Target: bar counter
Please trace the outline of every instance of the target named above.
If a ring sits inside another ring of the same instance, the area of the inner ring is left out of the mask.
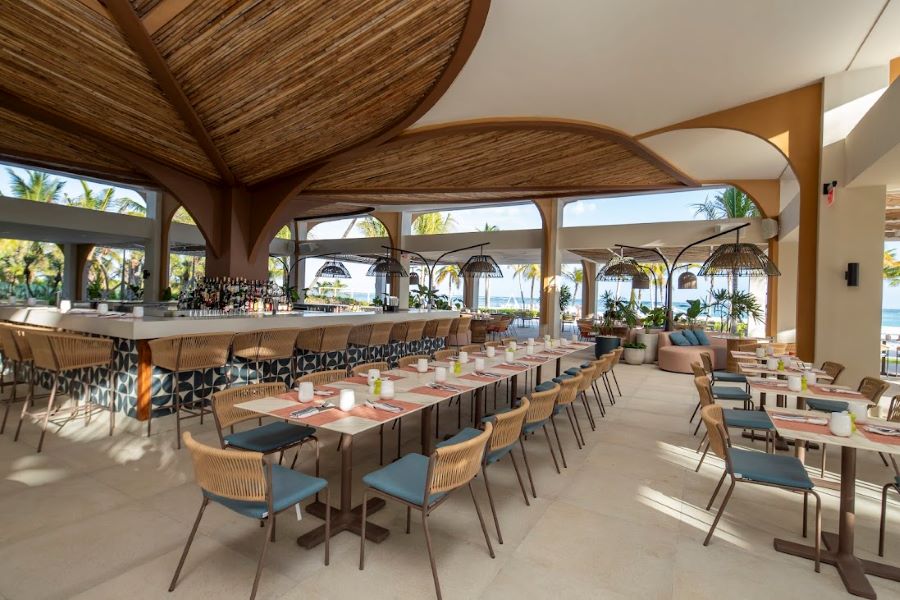
[[[145,421],[153,409],[154,417],[171,412],[171,401],[175,384],[183,399],[206,396],[225,387],[230,378],[232,385],[240,385],[264,376],[266,380],[284,381],[288,386],[293,386],[290,358],[252,366],[237,359],[224,368],[205,371],[179,373],[177,385],[171,373],[153,367],[147,342],[152,339],[170,336],[222,332],[238,333],[264,329],[290,328],[303,329],[344,324],[360,325],[376,322],[398,322],[458,317],[459,311],[414,309],[390,313],[362,312],[327,313],[310,311],[262,315],[179,317],[132,317],[128,315],[101,315],[95,311],[78,309],[63,313],[54,307],[0,305],[0,321],[55,328],[61,330],[113,338],[115,342],[113,362],[116,409],[128,416]],[[324,357],[300,353],[295,356],[300,376],[314,370],[317,364],[325,364],[328,369],[342,368],[362,362],[362,350],[352,346],[346,353],[327,353]],[[96,386],[92,391],[98,401],[105,403],[108,378],[107,368],[97,368],[92,375]],[[60,393],[67,393],[73,384],[89,381],[87,369],[68,374],[61,380]],[[400,351],[399,342],[379,350],[372,359],[391,361]],[[443,346],[444,340],[423,340],[421,351],[428,353]],[[48,388],[52,385],[51,374],[37,370],[37,382],[41,387]]]

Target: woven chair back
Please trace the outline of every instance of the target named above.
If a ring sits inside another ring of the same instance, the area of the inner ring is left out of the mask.
[[[609,368],[615,367],[620,361],[621,357],[624,352],[624,347],[618,347],[611,351],[613,355],[613,359],[612,363]]]
[[[470,330],[471,318],[470,316],[460,316],[462,317],[456,318],[451,321],[450,334],[453,335],[463,334]]]
[[[590,361],[596,366],[593,375],[593,380],[596,381],[600,379],[605,372],[608,372],[612,364],[613,357],[608,355],[603,355],[598,359]]]
[[[710,448],[720,458],[730,464],[728,457],[728,444],[727,433],[724,426],[724,415],[721,407],[717,405],[710,405],[701,408],[701,417],[707,429]]]
[[[393,327],[393,323],[389,322],[380,322],[373,324],[370,340],[368,345],[373,346],[380,346],[388,344],[390,340],[391,331]]]
[[[390,336],[391,341],[397,341],[401,342],[406,341],[406,339],[408,328],[408,323],[404,322],[400,322],[393,325]]]
[[[445,338],[449,335],[451,326],[453,322],[453,319],[439,319],[437,325],[434,337],[439,338]]]
[[[707,376],[703,375],[704,376],[694,376],[694,382],[699,395],[699,401],[701,406],[707,406],[715,404],[714,399],[712,395],[710,381]]]
[[[505,343],[502,341],[487,341],[483,344],[485,348],[490,347],[501,348],[505,346]]]
[[[240,358],[251,361],[256,361],[258,356],[259,344],[259,332],[255,331],[245,332],[235,334],[232,343],[232,353],[234,357]],[[292,351],[293,349],[293,341],[292,343]],[[294,340],[296,342],[296,335]]]
[[[352,331],[353,325],[333,325],[324,328],[321,343],[319,348],[319,352],[339,352],[346,351],[348,346],[350,332]]]
[[[706,371],[700,363],[695,361],[691,363],[691,367],[695,377],[703,377],[707,375]]]
[[[363,376],[367,375],[369,369],[378,369],[381,373],[390,370],[388,363],[383,361],[377,361],[357,365],[351,368],[350,371],[353,376],[363,375]]]
[[[322,342],[325,328],[311,328],[309,329],[301,329],[298,334],[295,344],[298,350],[316,353],[321,352]]]
[[[484,351],[481,344],[469,344],[460,347],[460,351],[463,351],[471,354]]]
[[[151,352],[151,360],[152,364],[171,371],[191,371],[224,366],[228,360],[233,333],[215,333],[180,336],[174,336],[150,340],[148,344]]]
[[[455,444],[437,448],[431,456],[429,466],[424,499],[427,500],[432,494],[451,491],[470,482],[481,468],[482,460],[486,445],[493,431],[492,423],[487,423],[482,433],[471,439]]]
[[[32,354],[25,338],[25,331],[11,325],[0,324],[0,347],[2,347],[4,355],[8,360],[18,362],[32,360]]]
[[[877,404],[883,395],[889,389],[890,384],[878,378],[866,376],[862,379],[857,390],[869,399],[872,403]]]
[[[767,345],[772,349],[773,353],[777,355],[781,355],[786,354],[787,350],[787,343],[773,342]]]
[[[895,395],[891,400],[886,417],[887,421],[900,422],[900,395]]]
[[[257,360],[263,361],[289,358],[293,356],[296,340],[299,333],[299,329],[271,329],[259,331],[258,350]]]
[[[590,367],[581,367],[581,374],[582,378],[580,382],[578,390],[579,392],[586,391],[591,388],[592,383],[598,370],[598,366],[592,361]]]
[[[47,333],[35,331],[25,331],[25,338],[32,352],[33,363],[36,368],[44,369],[50,371],[57,372],[61,370]]]
[[[407,367],[416,365],[419,359],[423,359],[430,360],[431,357],[427,355],[412,355],[399,358],[398,363],[399,367]]]
[[[832,377],[832,383],[835,383],[837,379],[844,370],[845,368],[843,364],[831,361],[826,361],[822,363],[821,369],[827,374]]]
[[[71,370],[92,367],[104,366],[108,367],[112,359],[114,344],[112,339],[84,335],[64,334],[55,333],[48,336],[60,370]]]
[[[347,371],[344,369],[335,369],[311,373],[300,377],[295,380],[295,383],[310,382],[315,386],[321,385],[325,385],[346,379],[347,377]]]
[[[521,435],[522,429],[530,404],[529,400],[523,397],[520,406],[512,410],[494,415],[494,423],[493,432],[488,442],[487,447],[488,452],[505,448],[517,441]]]
[[[560,390],[557,400],[557,404],[563,405],[570,404],[574,401],[578,393],[582,379],[582,375],[579,374],[566,379],[561,379],[559,384]]]
[[[426,322],[422,320],[416,320],[407,322],[406,339],[403,341],[409,342],[422,340],[424,331],[426,324]]]
[[[423,330],[423,337],[430,338],[436,337],[436,333],[439,320],[437,319],[433,319],[425,322]]]
[[[434,359],[440,361],[447,360],[457,355],[457,351],[454,349],[447,349],[445,350],[439,350],[434,352]]]
[[[183,443],[191,454],[197,483],[204,491],[226,498],[240,501],[263,502],[267,500],[266,493],[268,488],[264,460],[262,453],[213,448],[194,440],[189,432],[183,432]]]
[[[560,389],[560,385],[554,384],[554,387],[545,391],[538,391],[532,392],[529,402],[529,407],[525,417],[525,423],[532,423],[544,421],[550,417],[556,404]]]
[[[246,420],[258,418],[258,414],[244,409],[238,408],[234,405],[251,400],[283,394],[287,391],[287,387],[282,383],[258,383],[232,388],[212,393],[212,407],[217,427],[221,438],[223,429]]]
[[[348,339],[348,343],[357,346],[369,346],[373,328],[373,324],[364,324],[352,327],[349,333]]]
[[[711,374],[714,370],[711,356],[709,352],[701,352],[700,356],[702,363],[704,369],[707,374]]]

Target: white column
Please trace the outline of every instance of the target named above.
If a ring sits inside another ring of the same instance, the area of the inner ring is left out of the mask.
[[[306,260],[300,260],[293,266],[293,274],[291,284],[297,291],[300,296],[300,301],[304,300],[303,288],[306,286],[306,273],[307,269]],[[309,228],[308,223],[301,221],[295,221],[293,229],[293,239],[298,242],[307,241]],[[296,252],[293,254],[293,260],[300,258]]]
[[[149,191],[143,194],[147,209],[146,215],[153,220],[150,239],[144,245],[144,269],[149,272],[149,276],[143,279],[144,290],[143,295],[144,301],[151,302],[160,300],[159,277],[158,272],[164,262],[162,252],[168,252],[168,248],[162,248],[162,203],[159,193],[155,191]]]
[[[398,279],[399,283],[396,293],[398,297],[400,310],[409,310],[409,281],[408,277],[402,277]],[[400,216],[400,230],[399,239],[397,243],[400,248],[404,247],[407,236],[411,234],[411,214],[403,211]],[[400,258],[400,262],[408,274],[410,267],[410,259],[408,255]]]
[[[76,291],[77,273],[77,263],[78,261],[76,244],[67,243],[63,245],[63,256],[64,260],[61,287],[62,293],[61,298],[75,301],[77,297]]]

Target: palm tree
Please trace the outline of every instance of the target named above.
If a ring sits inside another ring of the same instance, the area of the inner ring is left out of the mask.
[[[367,238],[388,237],[388,234],[384,225],[381,221],[372,217],[365,217],[358,222],[354,219],[357,230]]]
[[[708,196],[702,203],[697,203],[692,205],[695,210],[695,216],[702,215],[708,220],[760,217],[760,213],[758,208],[751,198],[742,191],[734,187],[729,186],[715,195],[711,200]],[[733,293],[737,293],[738,283],[738,275],[729,273],[730,286]]]
[[[654,263],[649,265],[644,265],[649,272],[648,274],[653,285],[654,289],[654,308],[656,308],[663,299],[663,287],[665,284],[665,277],[667,272],[664,266],[660,263]]]
[[[54,203],[58,201],[65,183],[62,179],[51,177],[49,174],[37,171],[27,171],[27,180],[16,174],[13,170],[8,168],[7,171],[9,175],[13,195],[18,198],[48,203]]]
[[[484,278],[483,283],[484,281],[485,304],[486,308],[490,309],[490,278]],[[483,232],[492,232],[499,231],[499,227],[495,225],[492,225],[486,222],[481,228],[477,228],[476,231]],[[477,298],[476,303],[477,305]]]
[[[458,289],[461,282],[460,269],[458,265],[453,264],[443,266],[437,271],[436,282],[437,285],[441,285],[445,279],[448,281],[448,302],[452,295],[452,290],[454,287]]]
[[[572,293],[572,298],[577,298],[578,290],[579,287],[583,282],[584,273],[582,268],[574,268],[567,271],[563,270],[563,276],[574,284],[574,289]]]
[[[414,235],[431,235],[448,233],[452,231],[456,223],[451,213],[433,212],[435,213],[427,213],[419,215],[412,223],[412,230]]]
[[[900,286],[900,260],[897,259],[894,250],[885,250],[883,260],[883,279],[888,280],[890,287],[895,287]]]
[[[531,284],[531,288],[529,300],[529,310],[534,311],[534,289],[535,283],[541,276],[539,264],[528,264],[524,265],[517,265],[514,272],[514,276],[520,279],[520,292],[521,290],[521,280],[529,280]],[[523,300],[523,307],[524,305],[524,298]]]
[[[98,193],[83,180],[79,182],[82,187],[82,195],[77,197],[64,196],[64,200],[67,205],[72,206],[107,212],[114,212],[136,216],[146,216],[146,208],[143,204],[133,199],[125,197],[115,197],[115,189],[111,187],[107,188]]]

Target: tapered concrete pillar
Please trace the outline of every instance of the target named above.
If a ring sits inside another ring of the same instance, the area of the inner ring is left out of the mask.
[[[596,263],[589,260],[581,260],[583,276],[581,295],[582,309],[582,318],[596,312]]]
[[[77,244],[62,244],[63,258],[64,260],[61,287],[61,298],[66,299],[73,300],[77,299],[77,288],[78,280],[77,271],[78,267]]]
[[[220,211],[223,224],[222,247],[218,255],[213,252],[211,247],[207,244],[206,261],[206,277],[243,277],[250,280],[264,281],[268,279],[268,239],[266,243],[266,250],[258,252],[256,257],[251,258],[251,242],[249,229],[250,219],[250,203],[245,191],[237,189],[229,189],[224,195]]]
[[[540,321],[539,329],[540,335],[548,334],[554,337],[558,337],[560,330],[559,292],[561,271],[561,258],[562,250],[559,246],[559,231],[562,221],[562,203],[557,199],[548,199],[533,200],[542,216],[542,229],[543,235],[541,253],[541,289],[539,317]]]

